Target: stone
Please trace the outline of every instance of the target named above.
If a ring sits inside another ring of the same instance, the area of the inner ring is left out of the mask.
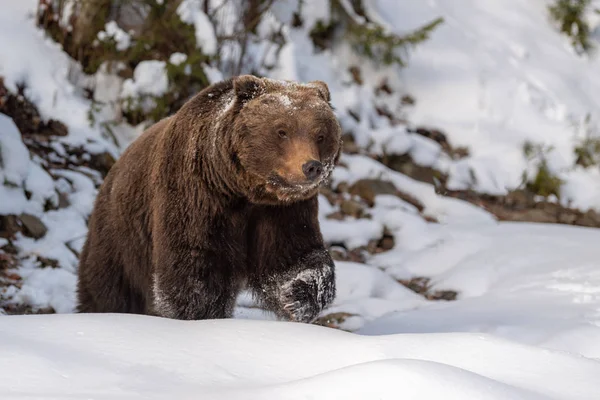
[[[424,182],[429,184],[436,185],[436,180],[443,183],[447,182],[447,178],[443,173],[428,166],[422,166],[415,163],[409,154],[404,154],[400,155],[394,154],[388,154],[378,158],[379,161],[388,167],[412,178],[418,181]]]
[[[327,327],[334,328],[339,328],[339,326],[345,322],[347,318],[357,316],[356,314],[352,314],[344,312],[335,312],[321,317],[314,321],[314,324]]]
[[[335,190],[338,193],[348,193],[350,186],[347,182],[340,182],[337,186]]]
[[[427,295],[426,296],[427,299],[432,300],[455,301],[458,295],[459,294],[455,291],[449,290],[443,290],[439,291],[436,291],[431,294]]]
[[[58,195],[58,207],[59,209],[68,207],[70,204],[69,197],[68,199],[68,194],[64,193],[60,191],[57,191]]]
[[[21,232],[21,228],[17,216],[13,215],[0,215],[0,237],[7,239],[14,238],[17,232]]]
[[[512,208],[516,210],[521,210],[533,206],[535,202],[533,194],[527,191],[521,190],[516,190],[507,194],[503,199],[504,205]]]
[[[579,225],[587,227],[600,227],[600,214],[599,214],[593,210],[589,210],[584,213],[580,217],[577,222],[577,225]]]
[[[397,195],[398,191],[394,184],[390,181],[374,179],[361,179],[352,185],[349,189],[349,193],[360,197],[367,203],[369,207],[373,207],[375,202],[375,197],[382,194]]]
[[[343,152],[349,154],[358,154],[360,151],[360,147],[355,143],[354,138],[352,135],[346,134],[342,136],[342,142],[343,140],[342,146]]]
[[[392,236],[386,236],[381,239],[381,240],[378,247],[385,251],[387,251],[393,249],[395,244],[394,237]]]
[[[340,209],[343,214],[348,215],[355,218],[360,218],[363,214],[364,208],[362,204],[357,201],[353,200],[342,200],[340,205]]]
[[[50,268],[55,269],[60,267],[60,263],[57,260],[37,255],[37,260],[41,268],[45,268],[49,267]]]
[[[415,277],[408,280],[399,280],[399,284],[400,283],[409,289],[416,293],[424,295],[428,292],[430,284],[430,278],[424,277]]]
[[[100,172],[103,178],[108,174],[108,172],[116,162],[115,158],[111,154],[107,152],[92,154],[89,164],[90,164],[90,168],[94,169]]]
[[[39,218],[30,214],[24,213],[19,216],[23,228],[23,232],[26,236],[31,237],[35,239],[39,239],[45,236],[47,232],[47,228]]]
[[[331,188],[326,187],[322,187],[319,189],[319,193],[325,197],[331,205],[335,205],[338,199],[338,194],[334,192]]]
[[[45,128],[43,131],[43,133],[54,136],[67,136],[68,134],[68,129],[66,125],[58,120],[50,119],[46,124]]]
[[[326,219],[335,220],[341,221],[345,219],[344,215],[341,211],[337,211],[335,212],[334,212],[325,216]]]

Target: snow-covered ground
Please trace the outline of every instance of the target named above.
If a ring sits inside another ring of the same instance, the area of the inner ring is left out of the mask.
[[[240,296],[235,320],[185,322],[137,316],[72,315],[77,261],[73,251],[80,249],[96,191],[91,171],[51,171],[64,179],[52,180],[36,159],[22,160],[26,150],[12,121],[0,114],[1,179],[14,185],[0,185],[0,214],[28,212],[39,217],[49,231],[40,241],[19,235],[15,243],[25,257],[17,273],[23,278],[21,287],[10,286],[4,296],[36,307],[52,307],[61,315],[0,317],[0,399],[260,398],[275,399],[321,398],[598,399],[600,390],[600,230],[550,225],[499,223],[486,211],[458,200],[437,195],[432,187],[394,171],[366,156],[345,154],[332,179],[334,185],[370,178],[387,180],[425,205],[423,211],[393,195],[377,195],[370,219],[326,219],[337,207],[320,197],[320,218],[325,239],[352,248],[380,238],[385,228],[395,236],[395,248],[368,258],[365,264],[337,261],[338,298],[328,312],[345,316],[339,327],[352,333],[322,327],[275,322],[245,295]],[[376,1],[375,6],[390,25],[407,30],[441,14],[447,21],[415,52],[395,83],[417,100],[408,117],[412,122],[445,129],[453,145],[468,145],[472,156],[458,162],[444,158],[437,143],[388,124],[373,113],[371,89],[381,75],[364,64],[365,86],[349,85],[343,49],[315,54],[304,30],[285,30],[288,39],[273,77],[303,80],[323,79],[329,84],[342,124],[356,133],[358,143],[374,141],[373,151],[407,152],[418,162],[448,170],[456,187],[468,184],[469,168],[474,168],[478,189],[498,193],[516,185],[526,164],[521,151],[525,139],[553,145],[549,166],[567,181],[563,191],[575,206],[600,208],[599,169],[573,169],[573,148],[577,141],[569,123],[600,107],[600,60],[578,57],[546,21],[544,0],[463,0],[460,7],[443,1]],[[56,141],[55,146],[83,144],[89,152],[122,152],[87,121],[90,100],[86,100],[76,82],[86,79],[56,44],[43,36],[31,19],[37,0],[0,0],[0,74],[11,91],[22,81],[28,84],[27,94],[38,106],[43,118],[57,118],[69,126],[69,135]],[[434,289],[458,290],[458,300],[450,302],[429,301],[397,282],[416,276],[429,276]],[[149,79],[144,69],[161,78],[161,63],[144,64],[128,84],[129,94],[164,88],[163,79]],[[93,78],[104,89],[100,96],[120,96],[123,82],[102,72]],[[56,187],[67,192],[71,206],[44,213],[44,205]],[[306,26],[327,13],[325,2],[314,0],[306,10]],[[59,261],[61,268],[39,268],[34,261],[37,254]],[[127,142],[140,128],[121,126],[119,142]],[[365,117],[360,124],[348,117],[347,107]],[[275,14],[283,20],[290,12],[283,1]],[[95,117],[111,118],[109,108]],[[107,34],[119,33],[115,27],[106,27]],[[23,195],[24,187],[33,194],[29,200]],[[202,15],[189,19],[200,24]],[[206,68],[216,78],[219,71]]]
[[[5,317],[0,329],[0,398],[5,399],[253,399],[436,399],[597,399],[600,392],[600,363],[574,355],[518,344],[482,334],[410,334],[370,337],[351,334],[328,328],[292,323],[234,320],[188,322],[138,316],[110,315],[61,315]]]

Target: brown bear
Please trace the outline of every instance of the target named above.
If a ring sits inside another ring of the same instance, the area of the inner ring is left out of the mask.
[[[79,312],[107,312],[146,314],[178,319],[210,319],[231,317],[239,290],[249,289],[264,306],[282,319],[301,322],[311,322],[335,297],[334,264],[324,245],[318,221],[318,188],[330,174],[341,152],[341,128],[332,110],[328,86],[319,80],[303,84],[244,75],[209,86],[192,98],[175,114],[156,123],[131,144],[111,169],[100,189],[89,223],[89,232],[80,259],[77,294]]]

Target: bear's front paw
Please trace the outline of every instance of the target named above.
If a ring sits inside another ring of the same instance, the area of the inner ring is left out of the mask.
[[[292,321],[299,322],[312,322],[319,314],[324,309],[332,302],[335,296],[335,278],[333,266],[328,264],[318,269],[306,269],[301,271],[293,278],[282,286],[280,302],[283,316]]]

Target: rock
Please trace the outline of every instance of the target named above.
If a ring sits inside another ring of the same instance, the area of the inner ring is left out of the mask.
[[[442,145],[448,144],[449,143],[445,134],[439,130],[435,129],[429,129],[422,127],[420,127],[413,131],[415,133],[423,136],[433,140]]]
[[[410,177],[416,180],[434,185],[436,184],[436,180],[443,183],[447,181],[447,177],[445,175],[431,167],[418,165],[414,162],[409,154],[404,154],[400,155],[394,154],[386,154],[377,160],[392,169]]]
[[[9,254],[5,253],[2,251],[0,251],[0,271],[1,271],[14,268],[17,264],[17,262],[14,256],[14,255]]]
[[[111,154],[107,152],[102,152],[104,153],[92,154],[89,164],[90,164],[90,168],[97,170],[101,173],[103,178],[108,174],[108,172],[116,162],[115,158]]]
[[[351,154],[358,154],[360,151],[360,147],[356,144],[353,136],[349,134],[346,134],[342,136],[342,149],[344,153]]]
[[[336,220],[340,221],[345,219],[344,215],[341,211],[337,211],[330,214],[326,215],[326,219]]]
[[[58,120],[51,119],[45,124],[45,128],[43,129],[43,133],[48,135],[55,136],[67,136],[68,134],[68,129],[66,125]]]
[[[477,193],[471,190],[465,190],[457,191],[447,190],[443,193],[448,196],[466,201],[483,208],[495,216],[498,220],[503,221],[533,222],[540,223],[555,223],[589,227],[600,227],[600,213],[594,210],[588,210],[584,212],[580,210],[562,206],[561,204],[544,200],[536,200],[535,194],[528,190],[516,190],[511,192],[504,196],[495,196]]]
[[[451,290],[437,290],[433,292],[430,292],[430,278],[422,277],[416,277],[409,280],[400,280],[398,281],[409,289],[421,295],[429,300],[440,300],[451,301],[455,300],[458,296],[458,292]]]
[[[459,160],[467,157],[471,154],[470,153],[469,149],[466,147],[460,146],[462,147],[458,147],[451,149],[449,154],[452,159],[455,160]]]
[[[23,213],[19,217],[23,227],[23,232],[26,236],[31,237],[35,239],[39,239],[45,236],[47,232],[47,228],[39,218],[31,214]]]
[[[29,305],[25,304],[7,304],[3,306],[5,312],[9,315],[20,315],[43,314],[54,314],[55,312],[54,308],[50,307],[40,308],[35,308]]]
[[[7,253],[5,254],[16,255],[19,253],[19,250],[11,241],[0,248],[0,251]]]
[[[357,316],[356,314],[352,314],[344,312],[335,312],[337,313],[332,313],[319,318],[315,320],[314,324],[332,328],[339,328],[340,325],[345,322],[346,318]]]
[[[432,300],[437,300],[452,301],[456,300],[458,294],[456,291],[448,290],[445,290],[441,291],[436,291],[433,293],[425,296],[427,299]]]
[[[395,244],[395,241],[393,236],[386,236],[381,239],[381,240],[378,245],[383,251],[387,251],[393,249]]]
[[[399,284],[400,283],[409,289],[419,294],[425,294],[429,290],[429,286],[430,278],[422,277],[415,277],[409,280],[399,280]]]
[[[573,225],[577,223],[577,219],[578,217],[574,213],[564,212],[563,212],[558,215],[558,219],[557,222],[562,224],[566,224]]]
[[[516,210],[522,210],[534,206],[535,202],[533,194],[527,191],[521,190],[516,190],[509,193],[504,197],[503,201],[505,206],[510,207]]]
[[[371,254],[377,254],[382,252],[380,248],[378,246],[379,241],[377,240],[370,240],[367,245],[366,248],[367,252]]]
[[[349,193],[358,196],[364,200],[370,207],[374,207],[375,198],[377,195],[386,194],[397,195],[398,191],[394,184],[390,181],[379,180],[375,179],[361,179],[352,185],[349,189]]]
[[[415,98],[407,94],[406,94],[401,97],[401,104],[407,106],[411,106],[416,104]]]
[[[433,216],[427,215],[423,215],[423,219],[428,222],[433,223],[439,223],[439,221]]]
[[[64,193],[60,191],[57,191],[58,195],[58,207],[59,209],[68,207],[70,204],[70,202],[68,198],[68,194]]]
[[[507,220],[521,222],[551,223],[555,223],[557,220],[557,216],[553,215],[542,209],[531,209],[520,212],[513,212]]]
[[[441,145],[444,150],[449,153],[451,149],[451,146],[447,138],[446,134],[445,134],[439,130],[435,129],[430,129],[422,127],[419,127],[413,130],[410,130],[410,132],[423,136],[432,140],[436,142]]]
[[[365,250],[360,248],[349,251],[341,246],[332,246],[329,248],[329,252],[334,261],[347,261],[359,263],[364,263],[366,260]]]
[[[330,255],[334,261],[345,261],[347,258],[347,250],[342,247],[337,246],[333,246],[329,248],[329,251]]]
[[[600,214],[593,210],[588,210],[588,211],[584,213],[579,217],[577,221],[577,225],[579,225],[589,227],[600,227]]]
[[[325,197],[326,197],[328,201],[331,205],[335,205],[337,201],[338,197],[338,195],[330,188],[326,187],[322,187],[319,189],[319,193]]]
[[[357,201],[353,200],[342,200],[340,205],[340,209],[343,214],[351,216],[355,218],[360,218],[363,214],[364,208],[362,204]]]
[[[396,192],[396,196],[410,204],[414,206],[419,212],[423,212],[424,208],[425,208],[423,204],[417,199],[411,195],[407,193],[400,191]],[[438,220],[434,220],[435,223]]]
[[[336,192],[339,193],[348,193],[350,186],[347,182],[340,182],[335,189]]]
[[[363,179],[358,181],[349,188],[349,193],[361,197],[366,202],[369,207],[373,207],[377,195],[385,194],[394,195],[414,206],[421,212],[423,211],[424,207],[422,203],[412,196],[397,189],[391,181],[387,181],[374,179]]]
[[[17,216],[13,215],[0,215],[0,237],[8,239],[15,237],[16,233],[20,232],[21,228]]]
[[[358,66],[354,65],[350,66],[348,70],[352,77],[354,82],[358,84],[358,85],[362,85],[363,84],[363,80],[360,68]]]
[[[45,268],[49,267],[55,269],[60,267],[60,263],[57,260],[40,256],[38,254],[37,259],[38,263],[41,268]]]

